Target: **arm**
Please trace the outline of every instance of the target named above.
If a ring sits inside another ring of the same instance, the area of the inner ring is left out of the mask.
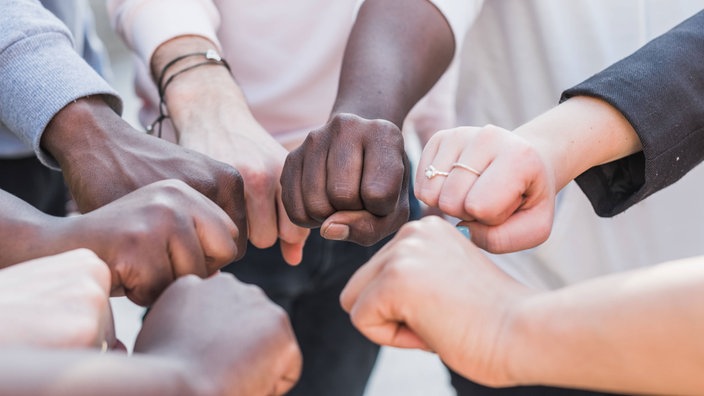
[[[439,132],[432,137],[422,153],[416,177],[416,196],[428,205],[460,219],[469,227],[473,242],[490,252],[503,253],[533,247],[545,241],[551,232],[556,193],[575,177],[593,166],[609,162],[640,150],[640,140],[627,120],[615,109],[604,101],[587,97],[575,97],[554,108],[512,132],[491,125],[483,128],[462,127]],[[448,176],[426,177],[425,170],[431,165],[439,170],[449,172]],[[464,164],[476,170],[479,174],[454,166],[454,162]]]
[[[701,257],[593,280],[554,291],[545,292],[529,289],[512,279],[496,267],[483,253],[443,220],[434,217],[406,225],[389,244],[353,276],[341,296],[342,305],[349,312],[356,327],[373,341],[384,345],[430,349],[437,352],[446,364],[471,379],[492,386],[532,385],[536,384],[594,389],[631,394],[698,394],[704,385],[701,375],[704,346],[699,336],[704,323],[699,305],[704,273]]]
[[[634,54],[563,94],[563,103],[517,129],[514,135],[489,126],[483,133],[473,129],[459,129],[441,134],[424,150],[417,178],[417,197],[431,206],[438,206],[447,212],[468,222],[474,243],[493,252],[508,252],[536,246],[548,237],[552,223],[555,193],[575,177],[599,215],[614,215],[678,179],[702,160],[701,125],[704,119],[700,93],[704,84],[704,68],[695,54],[701,51],[704,34],[701,29],[704,13],[700,13],[650,43]],[[423,172],[430,165],[451,174],[447,177],[425,178]],[[449,167],[457,161],[475,168],[482,176]]]
[[[246,247],[246,221],[244,211],[240,210],[244,201],[242,182],[236,170],[224,164],[138,132],[119,117],[121,103],[109,87],[73,50],[68,30],[36,1],[25,0],[15,2],[2,11],[0,51],[0,121],[34,147],[38,156],[45,164],[61,167],[70,190],[82,211],[90,211],[116,199],[142,186],[164,179],[173,178],[182,180],[207,196],[224,208],[240,230],[238,242],[238,256],[243,255]]]
[[[310,133],[303,145],[289,155],[281,179],[287,213],[296,224],[312,227],[321,226],[321,234],[328,239],[348,240],[367,245],[374,243],[395,230],[408,219],[408,162],[405,156],[400,128],[409,110],[433,85],[449,65],[455,49],[453,33],[443,14],[427,0],[399,1],[369,0],[362,5],[348,41],[344,56],[337,97],[327,125]]]
[[[643,152],[595,168],[576,179],[591,201],[597,213],[603,216],[613,216],[657,191],[675,182],[695,166],[701,162],[704,149],[702,135],[704,120],[704,99],[701,94],[704,89],[704,65],[700,62],[704,40],[704,12],[700,12],[661,36],[655,39],[633,54],[563,94],[563,99],[581,95],[599,98],[620,111],[633,127],[642,143]]]
[[[3,351],[0,361],[0,387],[3,394],[24,395],[46,394],[55,395],[89,395],[98,394],[113,395],[136,394],[199,395],[283,394],[295,383],[300,371],[300,355],[291,329],[284,312],[265,298],[259,289],[237,282],[231,275],[218,275],[206,280],[190,277],[181,278],[167,289],[150,311],[139,334],[133,356],[111,353],[102,355],[78,350],[35,350],[13,349]]]
[[[284,259],[293,264],[300,262],[303,246],[309,231],[293,225],[284,213],[279,178],[288,151],[261,126],[252,114],[241,90],[235,79],[224,66],[199,66],[179,75],[169,85],[164,95],[167,111],[174,126],[179,145],[207,155],[237,168],[245,183],[247,218],[257,220],[250,223],[250,240],[254,246],[261,248],[269,247],[279,239]],[[118,31],[128,44],[150,68],[154,82],[166,81],[177,72],[205,60],[202,56],[183,59],[163,73],[163,68],[178,56],[220,48],[215,32],[219,22],[217,10],[210,1],[170,3],[109,1],[109,9]],[[161,23],[156,24],[152,22],[156,17]]]
[[[0,201],[7,210],[3,216],[0,236],[3,254],[0,267],[35,258],[59,253],[70,249],[89,248],[108,264],[112,274],[111,295],[126,295],[137,304],[148,305],[177,277],[190,274],[206,277],[232,261],[237,251],[234,241],[238,235],[238,230],[226,214],[212,202],[183,183],[171,179],[143,187],[103,207],[84,215],[61,218],[49,217],[9,194],[0,191]]]

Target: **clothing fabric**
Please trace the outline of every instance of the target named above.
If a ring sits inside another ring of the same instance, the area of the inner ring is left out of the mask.
[[[651,39],[704,8],[704,1],[678,0],[502,0],[486,2],[468,35],[461,55],[458,106],[460,124],[469,125],[493,124],[512,129],[553,107],[564,89],[579,83],[639,48]],[[704,213],[698,208],[704,197],[704,169],[696,169],[678,183],[611,219],[599,218],[578,186],[572,182],[559,194],[552,233],[548,240],[538,247],[517,253],[489,256],[504,270],[518,280],[535,287],[553,289],[608,273],[641,267],[701,253],[701,242],[704,237]],[[452,382],[460,395],[582,395],[591,393],[572,390],[542,387],[520,387],[497,390],[473,384],[453,373]],[[626,81],[617,82],[613,72],[578,88],[593,89],[595,95],[605,94],[614,87],[620,94],[634,88]],[[678,95],[679,85],[673,83],[667,97],[673,108],[690,99],[698,85],[694,82],[679,101],[671,100]],[[600,166],[598,178],[592,175],[591,188],[602,190],[603,174],[616,175],[617,169]],[[632,159],[619,165],[618,171],[638,182]],[[680,85],[691,83],[688,75],[667,66],[662,72],[680,77]],[[640,82],[642,63],[632,62],[630,66]],[[612,191],[589,198],[601,200],[604,195],[616,196],[620,192],[618,184]],[[643,115],[649,123],[663,114],[646,111]],[[649,101],[660,101],[662,95],[653,88]],[[628,103],[638,110],[646,95]],[[672,55],[675,49],[661,52],[659,60]],[[650,125],[653,131],[663,125],[661,120]],[[692,151],[702,149],[691,142],[682,142],[692,146]],[[674,151],[669,161],[676,161],[677,155]],[[665,50],[653,47],[652,52]]]
[[[279,143],[289,148],[299,145],[308,132],[325,124],[335,100],[345,46],[361,0],[301,0],[293,2],[267,2],[247,0],[108,0],[108,11],[115,29],[138,55],[136,92],[145,102],[139,117],[146,127],[157,117],[159,98],[148,71],[151,55],[160,44],[174,37],[185,35],[198,35],[210,39],[228,62],[255,118]],[[261,286],[270,297],[288,309],[303,355],[304,363],[302,376],[291,395],[362,395],[379,348],[359,334],[339,306],[339,294],[347,280],[379,247],[365,248],[342,242],[324,241],[313,231],[307,242],[302,263],[292,269],[284,262],[277,247],[261,250],[250,246],[244,259],[226,268],[241,279]],[[429,0],[442,12],[455,35],[455,42],[460,43],[480,1]],[[446,109],[432,111],[448,103],[445,96],[436,100],[425,100],[413,109],[413,118],[422,129],[432,124],[438,129],[454,125],[454,114]],[[437,87],[455,87],[457,74],[448,74]]]
[[[68,195],[62,174],[43,165],[34,155],[28,158],[8,159],[0,159],[0,189],[16,196],[44,213],[58,217],[66,216]]]
[[[139,117],[143,125],[149,125],[158,115],[158,93],[148,71],[149,60],[157,46],[171,38],[184,35],[200,35],[213,41],[229,64],[258,122],[282,144],[288,147],[297,146],[309,131],[323,125],[327,120],[336,95],[341,64],[346,41],[355,19],[357,10],[362,2],[358,0],[304,0],[286,3],[245,0],[108,0],[108,11],[115,29],[125,41],[138,55],[136,92],[145,101]],[[429,0],[443,12],[454,32],[456,41],[460,43],[481,1]]]
[[[590,169],[576,180],[588,197],[597,213],[603,216],[614,216],[680,179],[704,159],[704,81],[704,12],[700,12],[665,34],[657,38],[630,56],[565,92],[562,100],[578,95],[597,97],[606,101],[622,112],[634,128],[642,143],[643,151],[620,160]]]
[[[121,112],[122,104],[117,94],[76,52],[71,34],[67,27],[36,0],[13,0],[5,2],[0,18],[0,91],[0,156],[7,158],[27,157],[36,154],[44,164],[57,168],[55,162],[48,153],[42,151],[39,145],[42,133],[55,114],[66,105],[79,98],[92,95],[103,95],[111,107],[117,112]],[[66,9],[65,3],[58,8]]]
[[[250,244],[244,258],[223,269],[232,273],[241,281],[259,285],[272,300],[284,308],[289,315],[304,359],[304,374],[293,389],[286,395],[293,396],[327,395],[346,396],[362,395],[378,354],[379,346],[369,341],[350,324],[349,315],[343,311],[339,303],[340,293],[353,273],[377,251],[383,242],[371,247],[364,247],[353,243],[324,240],[317,232],[312,232],[306,243],[301,264],[294,268],[283,261],[278,244],[268,249],[258,249]]]
[[[458,112],[459,124],[482,125],[489,123],[512,129],[554,106],[565,87],[572,87],[635,51],[653,38],[665,32],[704,8],[704,0],[627,0],[615,2],[607,0],[503,0],[486,2],[468,35],[461,55]],[[577,185],[572,182],[559,193],[552,233],[549,239],[539,247],[518,253],[491,256],[504,270],[519,280],[532,286],[552,289],[608,273],[641,267],[701,253],[700,242],[704,236],[704,213],[697,209],[704,196],[704,185],[700,182],[704,169],[696,168],[676,184],[612,218],[599,218]]]

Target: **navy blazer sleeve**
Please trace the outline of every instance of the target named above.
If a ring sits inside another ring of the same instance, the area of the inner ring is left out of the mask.
[[[619,160],[592,168],[575,179],[590,201],[599,216],[613,216],[675,182],[704,159],[704,10],[646,45],[633,54],[563,93],[561,102],[575,96],[589,96],[603,99],[619,110],[633,126],[642,143],[643,151]]]

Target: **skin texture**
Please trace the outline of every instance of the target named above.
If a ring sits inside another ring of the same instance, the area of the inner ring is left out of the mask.
[[[290,264],[300,263],[303,245],[310,231],[293,224],[286,215],[281,198],[280,176],[288,150],[282,146],[259,124],[251,113],[243,95],[233,77],[224,66],[214,65],[195,68],[173,79],[165,93],[167,108],[174,126],[179,145],[232,165],[241,173],[245,186],[246,211],[249,222],[249,237],[252,244],[259,248],[271,247],[279,238],[283,256]],[[184,36],[175,38],[161,45],[154,53],[151,64],[154,80],[158,81],[162,70],[167,63],[185,53],[204,52],[217,47],[208,40],[195,36]],[[182,60],[175,66],[168,69],[162,80],[166,81],[174,73],[196,63],[203,62],[203,58],[193,57]]]
[[[173,179],[181,180],[220,206],[235,224],[238,231],[235,241],[237,247],[236,258],[242,257],[246,251],[247,225],[244,198],[244,185],[238,172],[230,166],[163,140],[136,131],[116,114],[98,97],[82,98],[68,105],[55,116],[45,130],[41,142],[42,147],[54,157],[60,165],[69,189],[82,213],[89,212],[121,197],[141,187],[160,180]]]
[[[192,275],[180,278],[167,289],[151,309],[140,332],[132,356],[113,352],[102,354],[83,349],[48,349],[4,348],[0,357],[0,392],[4,394],[23,395],[120,395],[129,394],[152,395],[280,395],[285,393],[297,379],[301,369],[301,357],[287,317],[282,310],[267,299],[258,288],[240,283],[232,275],[218,274],[205,280]]]
[[[145,186],[87,214],[65,218],[57,218],[46,215],[7,193],[0,193],[0,203],[13,210],[6,211],[1,232],[4,253],[0,265],[7,266],[22,261],[77,248],[89,248],[108,264],[111,275],[111,295],[126,295],[137,304],[149,306],[176,277],[191,274],[206,277],[231,261],[237,254],[238,228],[221,208],[182,182],[175,180],[164,180]]]
[[[0,330],[0,347],[17,346],[48,348],[100,348],[105,340],[110,347],[115,344],[112,316],[108,300],[110,289],[110,273],[107,266],[93,253],[85,249],[81,249],[28,261],[0,270],[0,314],[5,324]]]
[[[511,132],[491,125],[482,128],[462,127],[439,132],[430,140],[422,153],[416,177],[416,196],[428,205],[463,220],[462,224],[469,227],[473,242],[485,250],[496,253],[510,252],[533,247],[545,241],[550,234],[554,212],[555,196],[568,182],[591,167],[612,161],[640,150],[640,142],[632,127],[618,111],[601,100],[576,96]],[[449,171],[449,177],[438,176],[428,179],[424,173],[429,164],[441,171]],[[461,168],[450,168],[455,161],[467,165],[481,172],[480,176]]]
[[[409,217],[408,197],[409,164],[406,158],[400,128],[411,107],[430,89],[450,63],[454,50],[454,40],[449,25],[437,9],[426,0],[390,1],[370,0],[362,6],[349,38],[344,56],[337,98],[327,124],[311,133],[301,146],[289,154],[281,178],[284,205],[293,222],[304,227],[321,227],[321,235],[327,239],[351,241],[369,246],[397,230]]]
[[[699,257],[670,262],[656,266],[599,278],[551,291],[532,290],[514,280],[500,270],[475,246],[444,220],[436,217],[428,217],[404,226],[393,240],[353,276],[341,295],[341,303],[358,329],[372,340],[380,344],[406,348],[420,348],[435,351],[447,365],[468,378],[489,386],[543,385],[589,389],[628,394],[696,395],[701,393],[704,380],[699,374],[703,368],[704,345],[699,336],[704,325],[700,296],[704,279],[704,257]]]

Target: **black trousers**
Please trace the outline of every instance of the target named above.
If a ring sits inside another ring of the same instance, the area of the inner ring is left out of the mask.
[[[0,189],[13,194],[43,212],[55,216],[65,216],[68,195],[63,178],[62,173],[48,168],[41,164],[39,160],[33,157],[14,159],[0,159]]]

